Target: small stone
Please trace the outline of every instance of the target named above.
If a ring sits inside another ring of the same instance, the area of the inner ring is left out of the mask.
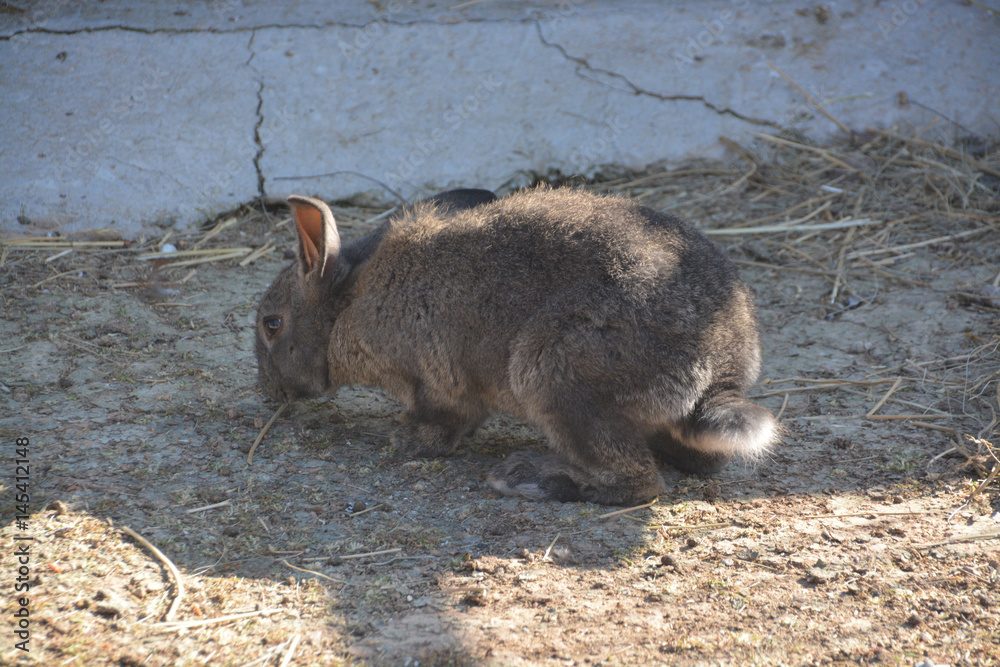
[[[51,627],[58,632],[62,634],[68,634],[73,630],[73,626],[68,620],[64,619],[58,619],[51,622]]]
[[[477,587],[466,593],[461,601],[471,606],[482,606],[486,604],[486,592],[485,588]]]
[[[669,566],[673,567],[679,571],[681,570],[680,564],[675,557],[669,554],[665,554],[660,558],[661,565],[665,566]]]
[[[807,576],[807,581],[814,584],[821,585],[832,582],[836,577],[835,573],[823,568],[815,567],[810,569]]]
[[[915,627],[924,624],[924,619],[920,614],[914,613],[907,618],[906,622],[908,626]]]
[[[110,616],[123,616],[128,610],[130,605],[123,598],[113,591],[109,589],[102,589],[97,592],[97,601],[93,606],[94,611],[100,614]]]
[[[954,618],[963,617],[969,619],[973,619],[977,615],[977,611],[974,607],[970,606],[963,606],[956,609],[953,614]]]
[[[690,548],[696,547],[700,544],[699,540],[693,537],[689,537],[686,541],[686,546]]]
[[[822,534],[824,538],[830,541],[837,543],[842,543],[846,541],[846,536],[841,533],[831,530],[827,529],[823,529]]]
[[[59,500],[55,500],[48,504],[48,509],[54,511],[56,516],[67,514],[70,512],[63,502]]]
[[[118,665],[121,667],[141,667],[147,664],[146,657],[139,652],[133,649],[125,649],[114,659],[114,664]]]

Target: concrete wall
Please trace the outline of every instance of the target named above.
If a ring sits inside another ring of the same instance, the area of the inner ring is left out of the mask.
[[[280,197],[296,191],[332,199],[363,193],[374,198],[409,197],[455,185],[495,187],[523,182],[531,172],[589,173],[608,163],[636,169],[655,163],[726,155],[718,136],[750,143],[758,133],[793,127],[820,141],[839,131],[835,123],[817,113],[781,70],[849,128],[934,125],[927,136],[946,142],[968,133],[997,136],[1000,125],[1000,17],[974,4],[925,0],[755,3],[748,0],[440,3],[387,0],[379,8],[360,0],[244,4],[233,0],[206,2],[74,2],[50,0],[19,14],[0,14],[0,233],[7,235],[117,225],[128,234],[175,223],[189,226],[259,196]]]

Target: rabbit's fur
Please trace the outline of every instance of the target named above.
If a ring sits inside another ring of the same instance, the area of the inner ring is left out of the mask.
[[[261,388],[275,400],[321,395],[351,384],[379,387],[403,402],[406,412],[391,441],[404,452],[415,457],[445,456],[492,413],[500,411],[534,422],[548,436],[549,452],[514,452],[493,469],[489,482],[500,491],[536,499],[622,504],[646,500],[664,489],[657,458],[688,472],[712,472],[736,455],[755,458],[775,440],[778,426],[771,412],[743,397],[760,367],[759,335],[751,292],[725,254],[690,225],[627,200],[566,189],[542,188],[518,192],[498,200],[484,191],[457,191],[417,204],[353,244],[341,247],[332,213],[322,201],[296,196],[289,198],[298,231],[298,261],[279,274],[258,309],[256,350]]]

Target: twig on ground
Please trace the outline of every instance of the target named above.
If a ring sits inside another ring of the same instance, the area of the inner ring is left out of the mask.
[[[250,662],[240,665],[240,667],[254,667],[271,661],[274,657],[274,656],[279,654],[291,643],[291,638],[285,641],[272,647],[265,651],[263,655]]]
[[[921,544],[911,544],[909,548],[916,549],[924,549],[947,545],[961,542],[994,539],[1000,539],[1000,531],[997,532],[955,537],[936,542]]]
[[[964,505],[968,505],[982,490],[990,485],[997,476],[1000,471],[1000,460],[993,451],[991,443],[982,439],[974,438],[966,433],[965,438],[976,443],[981,449],[985,449],[987,454],[992,457],[995,463],[990,473],[979,483],[975,487],[966,499]]]
[[[259,433],[252,445],[248,453],[247,464],[251,465],[255,450],[262,440],[267,432],[288,404],[287,402],[281,404]]]
[[[551,542],[543,555],[541,560],[546,561],[551,560],[550,555],[553,548],[556,542],[559,538],[561,536],[561,532],[558,532]]]
[[[779,421],[783,415],[787,406],[789,399],[789,394],[786,392],[784,395],[783,401],[780,409],[775,418],[775,419]]]
[[[223,231],[233,226],[237,223],[237,219],[235,216],[231,216],[223,220],[219,220],[213,228],[203,235],[201,239],[192,246],[192,250],[196,250]]]
[[[657,524],[653,522],[646,521],[632,517],[625,517],[645,524],[651,528],[655,528],[661,530],[670,530],[685,531],[700,530],[724,528],[733,525],[729,522],[725,522],[706,524],[694,524],[690,525],[676,524]]]
[[[653,500],[645,504],[640,505],[610,512],[598,516],[597,519],[601,520],[622,514],[650,507],[658,502],[658,498],[654,498]]]
[[[876,415],[866,416],[867,419],[876,421],[883,420],[911,420],[915,419],[919,420],[928,419],[950,419],[955,417],[951,414],[895,414],[893,415]]]
[[[882,407],[889,398],[899,387],[903,381],[903,377],[897,377],[895,381],[886,393],[882,397],[869,411],[866,416],[870,418]]]
[[[942,426],[914,420],[910,425],[946,433],[954,435],[957,432],[955,428]]]
[[[292,569],[316,576],[338,584],[346,584],[346,581],[337,579],[320,572],[299,567],[291,564],[285,559],[280,559],[279,562]]]
[[[774,225],[754,227],[735,227],[708,229],[702,231],[707,235],[738,235],[797,232],[809,232],[823,230],[833,230],[882,224],[883,220],[861,219],[846,219],[833,222],[790,226],[780,225]]]
[[[899,516],[922,515],[934,514],[933,512],[925,511],[862,511],[864,512],[840,513],[836,513],[813,515],[805,515],[797,518],[802,519],[813,519],[866,517],[873,516]]]
[[[301,634],[297,633],[292,639],[291,643],[286,652],[279,666],[280,667],[288,667],[292,658],[294,655],[299,642],[301,638]]]
[[[231,505],[231,500],[226,500],[221,502],[220,502],[196,508],[189,509],[184,512],[190,514],[198,513],[209,510],[227,506]]]
[[[396,553],[402,551],[402,548],[393,548],[370,552],[342,555],[336,556],[342,560],[357,559]]]
[[[380,503],[371,507],[348,514],[348,517],[351,518],[356,517],[375,510],[385,505],[385,503]]]
[[[270,608],[261,610],[227,615],[204,620],[192,621],[186,621],[164,622],[153,624],[153,627],[166,632],[203,627],[249,618],[277,613],[283,611],[279,608]]]
[[[821,155],[830,162],[840,168],[852,172],[856,172],[858,170],[835,156],[828,150],[792,141],[771,135],[765,134],[758,134],[757,137],[776,144],[791,147]]]
[[[145,538],[127,526],[119,529],[134,539],[153,554],[169,571],[174,580],[175,594],[174,598],[164,618],[168,622],[172,621],[176,614],[177,609],[184,595],[184,589],[180,573],[174,563],[156,547]]]
[[[269,553],[276,555],[300,555],[305,552],[303,549],[291,550],[282,550],[276,549],[272,546],[268,544],[268,549]]]

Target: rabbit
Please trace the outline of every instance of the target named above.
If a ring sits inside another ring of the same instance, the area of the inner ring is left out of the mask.
[[[503,412],[536,424],[547,436],[548,452],[512,452],[489,472],[488,481],[498,491],[531,499],[620,505],[643,502],[665,491],[659,461],[698,475],[716,472],[734,456],[756,459],[768,450],[779,435],[779,425],[770,411],[744,397],[759,372],[761,357],[757,318],[751,292],[723,251],[688,223],[625,199],[570,189],[541,187],[519,191],[498,199],[479,191],[447,193],[414,205],[358,241],[342,247],[332,212],[321,200],[300,196],[288,197],[298,236],[298,258],[271,284],[258,309],[255,344],[260,388],[278,402],[330,393],[345,385],[377,386],[400,401],[406,409],[390,443],[412,458],[446,456],[494,412]]]

